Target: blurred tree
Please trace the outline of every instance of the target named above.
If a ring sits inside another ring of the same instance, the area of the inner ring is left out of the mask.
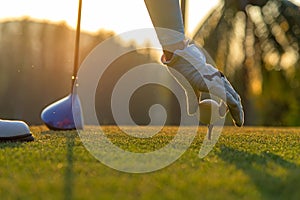
[[[71,87],[71,79],[72,73],[75,32],[68,27],[63,23],[57,24],[53,24],[46,22],[39,22],[26,19],[21,19],[17,21],[8,21],[0,23],[0,118],[11,118],[24,120],[30,124],[41,124],[40,114],[42,110],[47,105],[57,100],[70,93]],[[153,57],[154,53],[150,49],[145,48],[143,52],[139,51],[134,51],[122,56],[114,61],[107,70],[104,77],[100,81],[98,90],[96,95],[96,102],[97,114],[102,117],[99,121],[103,124],[115,124],[111,111],[110,98],[115,84],[122,75],[132,68],[141,64],[158,62]],[[171,124],[178,122],[179,114],[174,114],[174,110],[180,112],[180,110],[171,108],[168,97],[172,97],[172,93],[165,88],[154,85],[149,85],[139,89],[133,96],[130,105],[130,109],[133,119],[140,124],[145,124],[149,123],[148,111],[151,105],[159,103],[165,106],[169,117],[166,123]],[[81,31],[80,56],[80,63],[94,47],[104,40],[114,35],[114,33],[109,31],[101,31],[92,35]],[[127,48],[127,44],[120,40],[116,40],[115,51],[119,52],[121,48]]]
[[[291,2],[286,0],[222,0],[219,4],[199,27],[194,37],[195,41],[206,48],[215,60],[218,67],[228,76],[230,80],[241,95],[246,113],[245,119],[247,125],[300,125],[300,101],[299,90],[300,84],[299,79],[300,67],[299,56],[300,34],[300,11],[298,6]]]

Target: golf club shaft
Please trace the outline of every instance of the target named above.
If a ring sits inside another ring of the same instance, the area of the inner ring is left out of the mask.
[[[73,71],[72,78],[72,92],[73,90],[74,84],[76,80],[77,76],[79,61],[79,48],[80,42],[81,20],[82,1],[83,0],[79,0],[78,10],[78,14],[76,30],[75,42],[74,59]]]
[[[186,21],[186,6],[187,2],[186,1],[188,0],[181,0],[181,11],[182,13],[183,23],[186,30],[186,24],[187,26]]]

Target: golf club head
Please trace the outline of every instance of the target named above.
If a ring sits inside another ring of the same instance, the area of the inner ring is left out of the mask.
[[[59,100],[48,106],[43,110],[41,114],[41,118],[48,128],[52,130],[66,130],[83,129],[83,120],[80,102],[78,95],[74,94],[69,94],[69,95]],[[77,121],[75,122],[73,115],[80,116],[75,118]]]

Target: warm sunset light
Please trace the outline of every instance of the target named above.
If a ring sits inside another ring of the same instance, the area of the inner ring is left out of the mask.
[[[123,199],[213,199],[300,199],[300,0],[0,0],[0,199]]]
[[[119,33],[135,29],[152,27],[150,19],[143,0],[132,0],[128,1],[120,0],[108,0],[106,1],[92,0],[83,1],[82,14],[82,29],[86,31],[93,32],[103,29],[112,30]],[[11,0],[7,1],[1,0],[0,15],[0,20],[2,21],[8,18],[15,18],[27,16],[31,18],[43,20],[48,20],[56,22],[60,22],[64,21],[69,25],[74,28],[76,24],[77,16],[77,11],[78,1],[76,0],[32,0]],[[188,21],[188,32],[192,32],[204,16],[208,13],[211,8],[217,4],[220,0],[213,0],[207,1],[203,4],[204,1],[194,0],[188,0],[190,5],[188,8],[189,12]]]

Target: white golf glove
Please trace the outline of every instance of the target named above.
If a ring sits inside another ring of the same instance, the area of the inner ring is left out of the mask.
[[[226,102],[234,122],[239,127],[243,125],[244,121],[244,114],[242,105],[240,97],[231,85],[225,76],[218,70],[211,65],[206,63],[206,59],[205,55],[201,52],[199,48],[192,44],[193,45],[188,45],[182,50],[176,50],[173,55],[172,59],[166,62],[163,55],[162,62],[169,67],[171,67],[181,73],[189,82],[194,89],[202,92],[206,92],[216,96]]]

